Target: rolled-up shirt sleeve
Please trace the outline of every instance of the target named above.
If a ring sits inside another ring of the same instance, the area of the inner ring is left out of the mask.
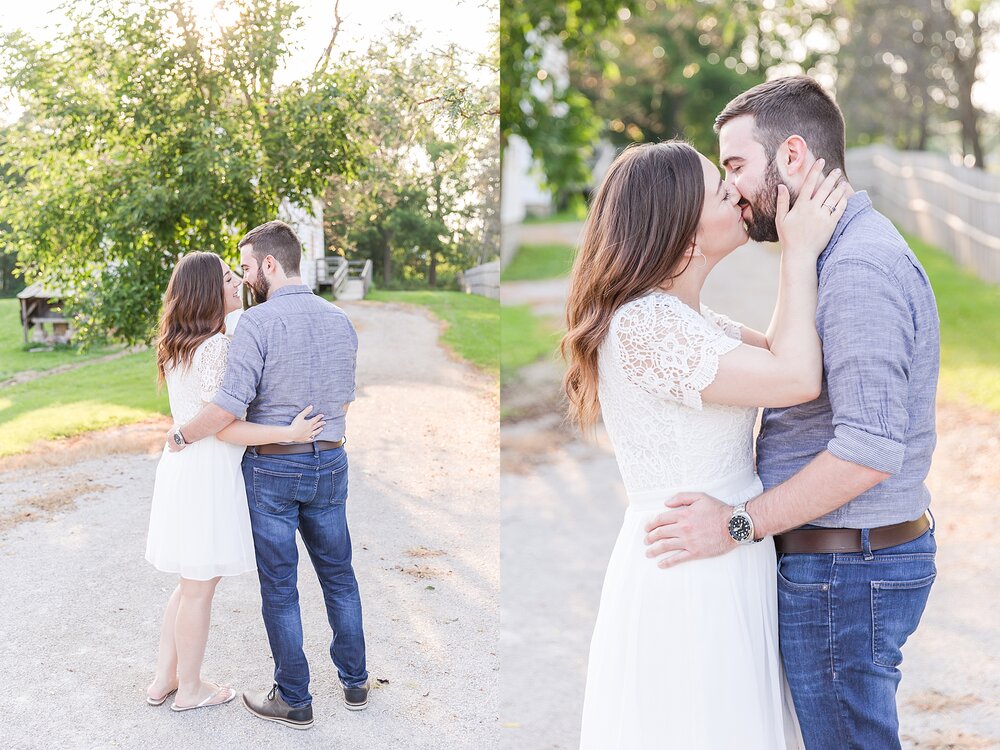
[[[909,306],[896,280],[881,268],[862,259],[837,260],[826,272],[820,291],[816,323],[823,343],[825,376],[833,418],[834,435],[826,448],[836,457],[889,474],[896,474],[902,467],[906,447],[905,440],[908,424],[907,400],[914,339],[914,322]]]
[[[237,326],[233,337],[223,382],[212,401],[216,405],[240,419],[244,416],[250,403],[255,399],[263,370],[265,353],[261,334],[256,324],[244,314]]]

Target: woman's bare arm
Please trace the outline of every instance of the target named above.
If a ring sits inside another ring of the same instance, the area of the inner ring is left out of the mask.
[[[312,409],[311,405],[299,413],[291,424],[282,426],[260,424],[237,420],[233,422],[217,434],[217,438],[231,444],[251,446],[273,443],[310,442],[321,433],[324,426],[323,415],[319,414],[309,419],[305,417]]]

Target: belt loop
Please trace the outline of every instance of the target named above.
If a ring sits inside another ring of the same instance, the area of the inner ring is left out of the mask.
[[[317,441],[313,441],[311,444],[313,452],[314,458],[318,458],[319,456],[319,450]]]
[[[870,561],[874,559],[874,556],[872,552],[869,537],[870,529],[864,527],[861,531],[861,543],[863,556],[866,561]]]

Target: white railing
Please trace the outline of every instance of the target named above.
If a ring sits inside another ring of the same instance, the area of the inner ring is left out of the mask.
[[[349,262],[341,256],[327,256],[316,260],[316,284],[318,289],[324,286],[330,286],[335,297],[343,288],[348,278],[349,272]]]
[[[944,155],[925,152],[899,151],[879,145],[853,149],[847,152],[847,170],[852,186],[869,192],[875,207],[905,231],[949,252],[959,264],[974,271],[984,280],[1000,284],[1000,176],[953,164]]]
[[[350,277],[353,279],[359,279],[362,283],[362,298],[366,297],[371,286],[373,273],[373,265],[371,259],[367,259],[363,261],[347,261]]]

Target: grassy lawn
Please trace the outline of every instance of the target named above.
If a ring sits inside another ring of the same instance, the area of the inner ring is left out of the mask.
[[[526,306],[503,306],[501,316],[501,383],[507,383],[518,369],[547,357],[556,358],[559,341],[563,333],[555,322],[537,316]]]
[[[577,222],[585,220],[587,215],[587,208],[583,201],[562,211],[544,216],[526,216],[523,222],[525,224],[541,224]]]
[[[366,299],[377,301],[415,304],[428,307],[434,315],[447,324],[442,337],[442,342],[458,355],[493,375],[497,375],[500,368],[500,308],[499,301],[476,295],[453,291],[392,291],[372,290]]]
[[[151,349],[127,355],[109,362],[89,364],[70,372],[48,376],[0,390],[0,456],[22,452],[37,440],[66,437],[98,429],[140,421],[161,414],[170,414],[165,387],[158,395],[155,378],[154,353]]]
[[[20,318],[20,301],[16,299],[0,299],[0,381],[6,380],[16,373],[28,370],[47,370],[61,365],[81,362],[121,349],[119,345],[95,347],[83,354],[71,346],[58,346],[51,351],[29,352],[25,346]]]
[[[1000,412],[1000,286],[985,282],[957,266],[948,254],[908,235],[907,240],[926,270],[933,286],[941,320],[941,372],[938,391],[947,399]]]
[[[573,246],[561,244],[548,244],[544,245],[523,245],[519,247],[516,255],[501,275],[501,281],[541,280],[566,276],[570,273],[576,250]]]

